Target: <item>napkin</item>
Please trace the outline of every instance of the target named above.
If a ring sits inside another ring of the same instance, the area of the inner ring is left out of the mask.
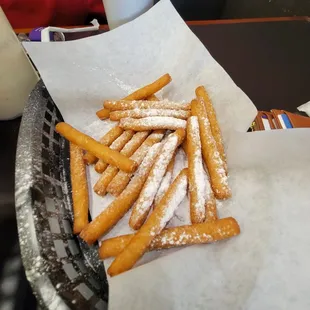
[[[302,105],[297,108],[298,110],[304,112],[309,116],[310,116],[310,101],[306,102],[306,103]]]
[[[205,85],[216,110],[227,150],[229,165],[230,182],[234,198],[217,204],[221,216],[234,216],[239,221],[242,231],[240,236],[217,244],[197,246],[149,253],[130,271],[110,279],[109,309],[207,309],[280,309],[289,304],[305,310],[310,298],[300,288],[308,275],[305,261],[310,249],[304,244],[309,229],[304,225],[309,212],[306,207],[309,196],[309,169],[305,163],[309,162],[309,130],[292,130],[288,132],[270,132],[245,133],[257,113],[255,106],[215,60],[182,20],[168,0],[162,0],[146,13],[135,20],[107,33],[77,41],[54,43],[24,43],[25,47],[38,69],[50,93],[66,121],[97,139],[113,126],[113,122],[97,120],[95,113],[106,99],[119,99],[136,89],[153,81],[166,72],[171,74],[173,81],[159,93],[159,97],[180,101],[189,101],[195,96],[194,91],[198,85]],[[94,219],[113,198],[108,195],[104,198],[99,197],[91,191],[91,214]],[[188,222],[188,202],[186,198],[177,209],[177,216],[172,221],[174,226]],[[128,213],[104,238],[129,232]],[[177,155],[175,174],[187,163],[181,150]],[[91,167],[89,171],[91,186],[100,177]],[[280,282],[288,274],[292,281]],[[300,255],[293,260],[293,253]]]

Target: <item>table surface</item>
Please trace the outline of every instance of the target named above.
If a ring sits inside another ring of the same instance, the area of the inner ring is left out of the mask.
[[[297,106],[310,100],[310,42],[309,38],[310,32],[309,18],[305,17],[289,18],[238,20],[204,21],[187,23],[192,30],[205,45],[213,56],[224,68],[230,75],[237,85],[244,90],[260,110],[269,110],[273,108],[280,108],[295,112]],[[0,149],[0,161],[1,181],[0,196],[2,204],[14,204],[14,176],[15,152],[20,118],[12,121],[0,121],[0,131],[3,135],[3,145]],[[27,32],[27,28],[15,32]],[[106,31],[108,27],[104,26],[101,31]]]
[[[236,83],[252,100],[259,110],[269,110],[273,108],[283,109],[294,112],[298,106],[310,100],[310,30],[310,22],[306,20],[256,23],[245,23],[213,25],[204,26],[192,24],[191,29],[205,45],[213,56],[224,68]]]

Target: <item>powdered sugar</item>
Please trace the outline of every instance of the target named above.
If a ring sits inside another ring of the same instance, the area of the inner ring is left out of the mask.
[[[214,161],[215,165],[215,169],[216,173],[220,180],[220,182],[223,186],[223,190],[225,187],[227,193],[229,192],[228,181],[228,180],[224,166],[224,163],[217,149],[216,143],[214,138],[212,135],[210,125],[208,118],[202,118],[203,123],[206,129],[207,128],[209,129],[204,133],[208,134],[208,140],[211,145],[212,145],[212,149],[215,150],[212,155],[212,160]],[[209,171],[211,180],[212,182],[212,176],[211,171]],[[216,194],[217,189],[218,188],[213,188]]]
[[[150,141],[159,141],[163,138],[164,134],[162,133],[152,133],[147,139],[137,150],[130,158],[139,164],[141,163],[150,146],[152,142]]]
[[[136,221],[148,211],[154,199],[156,193],[159,187],[161,181],[164,175],[168,165],[177,147],[178,143],[178,138],[176,134],[171,134],[163,143],[160,153],[157,158],[153,166],[149,176],[145,184],[135,205],[132,213],[132,217],[133,221]]]
[[[222,160],[219,152],[217,151],[213,153],[213,157],[214,161],[218,164],[217,173],[220,177],[221,179],[221,183],[223,184],[227,184],[228,180],[228,178],[226,174],[226,172],[224,168],[224,164]]]
[[[137,131],[149,130],[154,129],[166,129],[175,130],[181,128],[185,129],[186,127],[186,121],[184,120],[172,117],[159,116],[156,116],[152,117],[147,117],[139,119],[129,118],[124,118],[120,120],[120,122],[119,126],[124,129],[129,129]]]
[[[117,151],[121,151],[122,149],[129,140],[133,137],[134,133],[134,131],[130,130],[126,130],[110,145],[110,149]],[[95,168],[95,170],[99,173],[101,173],[107,168],[108,164],[102,160],[101,159],[96,163]]]
[[[172,171],[167,171],[164,177],[163,178],[159,188],[157,192],[154,200],[154,204],[157,205],[163,196],[165,194],[171,183],[172,177]]]
[[[109,165],[106,169],[102,174],[97,182],[94,187],[94,191],[98,194],[102,196],[106,194],[106,191],[108,186],[114,177],[117,173],[119,169],[117,167]],[[134,135],[126,144],[123,148],[120,153],[128,157],[132,155],[143,142],[146,138],[149,133],[148,131],[142,131],[144,132],[139,132]]]
[[[204,220],[205,216],[205,179],[203,166],[202,162],[201,145],[200,139],[198,117],[192,115],[188,120],[189,123],[188,128],[188,142],[187,142],[191,152],[188,154],[189,168],[190,169],[189,176],[189,188],[191,199],[191,212],[195,214],[195,219],[200,222]]]
[[[127,130],[124,132],[115,140],[113,142],[110,146],[111,149],[116,150],[121,150],[127,141],[128,143],[129,139],[131,139],[134,133],[132,130]]]
[[[206,102],[202,97],[199,97],[199,101],[204,105],[206,105],[206,111],[210,125],[210,128],[219,152],[226,172],[227,169],[226,164],[226,158],[221,131],[219,125],[217,121],[216,114],[213,106],[207,93],[205,92],[207,98]]]
[[[160,149],[161,145],[160,143],[155,143],[149,150],[147,154],[132,178],[129,183],[125,190],[123,191],[122,196],[124,193],[124,195],[136,190],[137,184],[141,183],[140,179],[142,178],[142,179],[146,177],[149,173],[151,167],[150,167],[154,161]]]
[[[143,131],[141,132],[137,132],[126,144],[121,151],[121,155],[122,154],[126,156],[131,156],[142,143],[147,137],[149,133],[149,131]]]
[[[115,111],[110,113],[110,119],[116,121],[121,119],[130,117],[133,118],[141,118],[155,116],[166,116],[173,117],[181,119],[187,119],[190,115],[190,111],[183,110],[163,109],[146,109],[134,108],[136,109],[120,111]]]
[[[182,147],[179,147],[177,151],[175,157],[175,161],[173,171],[172,181],[174,180],[181,170],[188,167],[188,162],[187,157]]]
[[[167,234],[160,238],[161,246],[165,248],[174,246],[178,246],[191,244],[200,243],[208,243],[213,241],[213,237],[210,235],[205,233],[199,234],[198,232],[194,233],[188,233],[187,234],[185,230],[180,234],[174,233],[172,232],[171,234]]]
[[[129,184],[135,181],[133,180],[143,174],[144,174],[146,169],[157,155],[161,147],[161,143],[155,143],[148,151],[148,152],[134,175],[133,179],[131,180]]]
[[[164,209],[164,213],[162,217],[160,222],[160,226],[161,230],[162,230],[173,216],[180,203],[181,203],[185,196],[187,192],[187,190],[188,180],[187,175],[183,175],[179,181],[179,182],[176,187],[174,195],[171,198],[167,204],[166,208]]]
[[[116,77],[114,73],[111,73],[109,74],[114,81],[119,87],[120,88],[125,91],[129,94],[133,92],[134,92],[137,87],[133,87],[129,85],[124,83],[123,81]]]
[[[213,195],[212,189],[210,183],[209,176],[207,172],[207,168],[204,164],[204,178],[205,182],[204,180],[205,186],[205,198],[207,202],[209,200],[211,195]]]
[[[155,130],[150,136],[150,138],[154,139],[152,140],[157,140],[159,141],[163,138],[164,134],[164,133],[155,132]]]
[[[113,111],[123,110],[138,109],[161,109],[182,110],[190,110],[190,103],[173,102],[168,100],[169,99],[163,99],[165,100],[157,101],[138,100],[128,101],[123,100],[117,101],[105,101],[104,106],[104,107]]]
[[[148,137],[130,158],[134,161],[135,161],[139,166],[142,161],[149,150],[154,143],[154,142],[159,141],[161,140],[164,134],[162,133],[153,132],[153,133],[148,136]],[[128,183],[132,174],[133,173],[127,173],[123,171],[119,171],[115,177],[113,179],[107,188],[107,191],[113,195],[117,195],[121,193]]]

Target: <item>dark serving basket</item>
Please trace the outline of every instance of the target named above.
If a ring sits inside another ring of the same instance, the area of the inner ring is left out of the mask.
[[[19,236],[22,258],[27,277],[38,300],[41,307],[45,309],[107,309],[108,287],[104,268],[98,257],[97,246],[89,246],[80,239],[72,234],[72,208],[71,185],[69,174],[69,143],[55,131],[55,125],[63,119],[58,109],[49,94],[43,82],[41,80],[33,90],[26,105],[21,123],[18,141],[16,160],[15,187],[16,210]]]

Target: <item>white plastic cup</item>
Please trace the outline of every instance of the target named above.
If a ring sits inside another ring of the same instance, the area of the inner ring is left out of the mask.
[[[148,10],[153,6],[155,0],[103,0],[103,2],[108,22],[109,26],[111,30],[134,19],[142,14]]]
[[[30,93],[39,79],[19,41],[4,13],[0,6],[0,120],[7,120],[15,118],[21,115]]]

